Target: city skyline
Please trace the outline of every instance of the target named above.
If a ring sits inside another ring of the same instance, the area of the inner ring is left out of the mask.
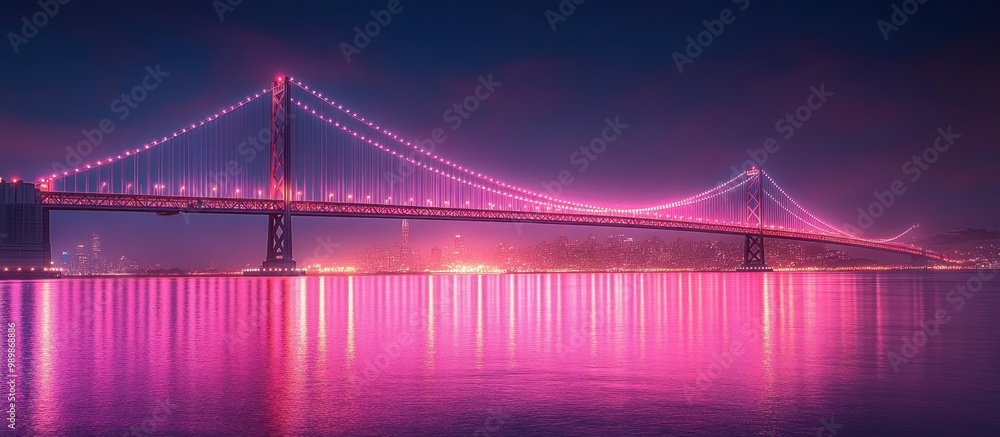
[[[661,238],[661,232],[638,233],[618,230],[599,236],[591,231],[577,232],[575,239],[562,232],[545,239],[515,244],[507,241],[479,238],[471,242],[463,235],[416,235],[424,244],[414,245],[410,219],[399,220],[398,241],[369,241],[369,245],[351,249],[334,242],[316,242],[321,245],[337,245],[339,251],[303,260],[306,269],[336,273],[388,273],[438,271],[514,272],[557,271],[616,271],[731,270],[740,263],[741,240],[734,237],[720,239],[709,236],[700,238],[689,233],[669,233],[675,239]],[[158,271],[173,272],[236,272],[254,264],[253,259],[243,263],[214,262],[209,265],[179,265],[132,258],[129,253],[115,253],[109,257],[102,249],[100,236],[94,232],[88,242],[77,244],[69,251],[55,246],[53,264],[69,275],[145,274]],[[856,252],[877,255],[878,251],[857,251],[814,243],[784,242],[779,240],[770,244],[778,248],[772,266],[781,269],[832,269],[885,267],[906,268],[910,261],[900,256],[897,262],[880,261],[875,257],[857,256]],[[967,229],[935,235],[933,247],[941,249],[960,264],[970,267],[996,267],[1000,256],[1000,232]],[[568,262],[573,256],[580,257],[583,244],[597,246],[587,262]],[[628,258],[615,248],[634,246]],[[555,263],[545,262],[555,254]],[[564,250],[551,253],[561,245]],[[977,232],[984,235],[969,237]]]

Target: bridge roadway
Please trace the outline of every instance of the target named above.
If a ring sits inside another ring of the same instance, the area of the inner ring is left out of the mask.
[[[758,228],[707,222],[605,215],[491,210],[353,203],[294,201],[290,207],[294,216],[357,217],[534,223],[674,230],[736,235],[760,234]],[[71,193],[42,191],[42,205],[49,210],[101,211],[110,212],[150,212],[160,214],[196,213],[262,215],[281,213],[285,210],[280,200],[265,200],[222,198],[203,198],[117,194]],[[897,243],[881,243],[845,237],[810,233],[765,227],[762,232],[765,237],[843,245],[922,257],[945,262],[943,255],[909,245]]]

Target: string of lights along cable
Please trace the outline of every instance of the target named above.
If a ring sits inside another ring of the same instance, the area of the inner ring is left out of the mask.
[[[286,86],[290,93],[287,114],[291,145],[291,172],[287,177],[289,201],[298,204],[355,205],[405,207],[412,211],[476,211],[494,214],[511,213],[520,221],[530,221],[530,217],[545,217],[539,221],[560,222],[552,217],[584,217],[591,222],[606,217],[611,225],[631,219],[672,228],[744,233],[754,230],[794,238],[871,245],[876,248],[917,250],[901,241],[915,226],[886,239],[855,235],[821,219],[768,174],[754,167],[716,186],[686,197],[630,208],[595,204],[577,199],[558,198],[476,171],[473,165],[455,162],[431,151],[296,80],[288,79]],[[272,200],[270,165],[273,86],[261,90],[192,123],[140,145],[74,168],[47,175],[37,181],[46,192],[103,195],[153,196],[164,199],[189,199]]]

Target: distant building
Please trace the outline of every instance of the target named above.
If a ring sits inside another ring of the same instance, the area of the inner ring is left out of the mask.
[[[85,248],[85,245],[81,244],[77,244],[75,248],[75,254],[74,261],[72,267],[73,273],[78,274],[85,274],[89,273],[89,268],[88,255]]]
[[[102,274],[107,272],[104,259],[101,253],[101,244],[100,237],[94,232],[91,239],[91,253],[89,263],[89,270],[91,274]]]
[[[402,233],[401,238],[401,244],[404,246],[410,246],[411,242],[410,235],[410,228],[409,223],[407,219],[403,219],[402,222],[401,229]]]
[[[413,270],[415,266],[413,248],[412,248],[409,223],[407,219],[403,219],[401,227],[400,258],[400,263],[403,271],[408,271]]]
[[[433,247],[430,252],[430,263],[429,267],[435,269],[440,268],[444,264],[444,260],[443,253],[442,249],[438,247]]]

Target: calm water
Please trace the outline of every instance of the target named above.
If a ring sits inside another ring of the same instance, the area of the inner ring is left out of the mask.
[[[589,274],[313,277],[288,279],[218,278],[71,279],[56,281],[0,282],[0,322],[15,324],[16,433],[27,435],[356,435],[455,435],[478,436],[555,435],[804,435],[1000,435],[1000,276],[983,282],[970,272],[913,274]],[[959,299],[956,285],[982,290]],[[929,340],[920,325],[937,317],[948,321],[928,324]]]

